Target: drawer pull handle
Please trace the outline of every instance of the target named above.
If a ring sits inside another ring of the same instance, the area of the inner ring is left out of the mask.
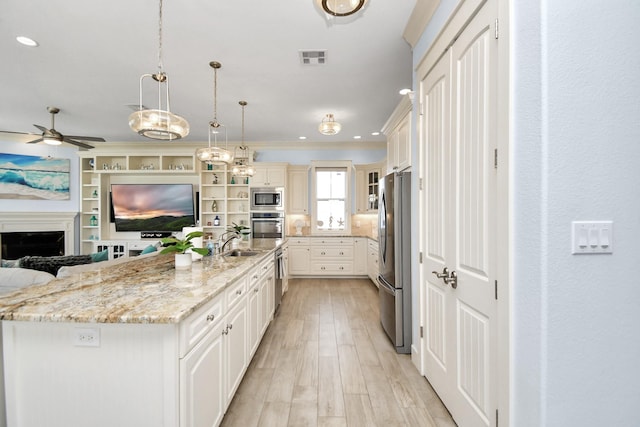
[[[233,326],[232,324],[228,324],[227,327],[228,330],[231,330]]]
[[[344,270],[344,267],[342,266],[341,265],[340,270]]]
[[[208,316],[207,314],[206,320],[209,321],[213,321],[215,317],[215,315],[213,314],[209,314]]]
[[[321,252],[321,255],[325,255],[326,254],[323,250],[323,252]]]
[[[259,289],[257,287],[254,289],[254,293],[258,293]]]
[[[340,255],[344,255],[344,251],[343,253],[341,250]]]
[[[236,290],[236,295],[241,295],[242,294],[242,290],[238,290],[237,292]]]

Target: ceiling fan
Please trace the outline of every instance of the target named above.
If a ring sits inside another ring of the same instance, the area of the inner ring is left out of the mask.
[[[105,139],[99,137],[81,136],[73,136],[63,135],[55,129],[55,115],[60,112],[60,109],[56,107],[47,107],[48,112],[51,114],[51,128],[48,129],[41,125],[34,124],[35,127],[42,131],[41,137],[27,142],[28,144],[42,142],[52,145],[59,145],[64,142],[86,149],[91,149],[95,147],[79,141],[77,140],[90,141],[96,141],[105,142]],[[33,135],[28,133],[20,132],[0,131],[6,133],[17,133]]]

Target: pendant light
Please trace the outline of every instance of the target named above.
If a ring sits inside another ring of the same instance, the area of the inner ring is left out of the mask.
[[[201,148],[196,150],[196,155],[199,160],[207,164],[218,165],[231,164],[234,158],[234,154],[226,149],[227,141],[227,136],[226,127],[219,123],[217,117],[217,70],[221,68],[221,63],[214,61],[208,63],[214,71],[214,86],[213,95],[214,101],[213,116],[213,120],[209,122],[208,141],[209,143],[207,148]],[[225,149],[221,148],[217,146],[217,137],[222,127],[225,131]],[[214,146],[211,145],[211,138],[213,134],[214,140]]]
[[[129,124],[132,130],[145,137],[158,140],[176,140],[184,137],[189,134],[189,124],[185,119],[175,114],[171,113],[170,108],[169,83],[167,74],[164,72],[162,58],[162,32],[163,0],[159,1],[159,39],[158,62],[158,72],[154,74],[144,74],[140,77],[139,86],[139,111],[132,113],[129,117]],[[143,80],[149,76],[158,83],[158,109],[147,109],[143,107],[143,96],[142,92]],[[162,90],[164,84],[165,86],[165,100],[166,110],[163,109],[162,101],[163,103]]]
[[[241,154],[240,156],[236,156],[236,160],[235,164],[232,169],[232,175],[240,177],[251,177],[255,174],[255,169],[249,163],[248,152],[248,148],[244,144],[244,113],[247,102],[245,101],[239,101],[239,105],[241,106],[242,110],[242,142],[241,146],[237,147]]]
[[[340,132],[341,128],[340,123],[336,122],[333,114],[326,114],[325,118],[323,118],[318,128],[319,132],[324,135],[334,135]]]

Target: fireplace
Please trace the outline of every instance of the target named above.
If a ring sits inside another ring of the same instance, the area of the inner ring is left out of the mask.
[[[26,255],[39,255],[43,256],[56,255],[73,255],[75,238],[74,231],[74,223],[77,213],[59,212],[1,212],[0,217],[0,257],[4,259],[16,259]]]

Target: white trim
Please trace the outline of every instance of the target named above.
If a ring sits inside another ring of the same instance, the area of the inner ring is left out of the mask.
[[[75,231],[74,223],[77,213],[75,212],[2,212],[0,216],[2,219],[0,225],[0,232],[64,231],[65,235],[65,255],[70,255],[74,254]]]
[[[440,0],[417,0],[413,10],[410,16],[403,33],[403,37],[414,49],[415,47],[436,10],[440,4]]]

